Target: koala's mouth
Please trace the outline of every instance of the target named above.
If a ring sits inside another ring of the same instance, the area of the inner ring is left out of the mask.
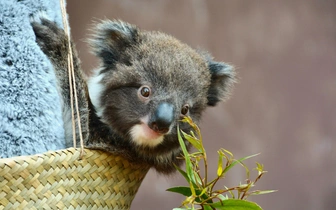
[[[148,126],[147,124],[143,123],[141,123],[140,126],[142,131],[144,135],[145,136],[149,139],[156,139],[164,135],[166,132],[163,133],[155,131]]]
[[[162,142],[164,138],[164,134],[157,132],[156,132],[150,128],[147,124],[142,122],[142,123],[135,125],[131,128],[130,133],[131,138],[133,142],[140,146],[143,146],[154,147],[158,145]]]

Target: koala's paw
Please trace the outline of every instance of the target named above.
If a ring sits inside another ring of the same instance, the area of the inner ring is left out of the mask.
[[[58,25],[54,22],[49,20],[45,17],[43,16],[38,17],[40,18],[31,18],[31,24],[36,37],[36,41],[38,45],[39,45],[41,49],[48,57],[52,59],[56,59],[60,56],[67,56],[65,55],[61,55],[65,52],[67,52],[68,47],[68,39],[63,29],[57,26]]]

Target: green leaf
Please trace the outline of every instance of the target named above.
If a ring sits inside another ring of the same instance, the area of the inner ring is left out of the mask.
[[[203,148],[200,141],[196,138],[195,138],[192,136],[186,133],[181,130],[182,133],[185,139],[190,142],[193,146],[194,147],[199,151],[201,152]]]
[[[257,190],[252,192],[248,195],[256,195],[267,194],[279,191],[277,190]]]
[[[204,188],[199,195],[201,196],[205,194],[207,192],[207,188]]]
[[[264,165],[257,162],[256,163],[257,166],[256,169],[257,170],[259,175],[263,173],[264,171],[265,173],[264,169]]]
[[[189,184],[190,182],[189,178],[187,174],[187,173],[177,166],[175,164],[174,166],[182,175],[186,180]],[[196,184],[196,183],[192,183],[195,189],[196,188],[198,187]],[[199,177],[197,178],[196,178],[200,184],[201,181]]]
[[[221,176],[223,172],[223,168],[222,164],[223,158],[222,154],[218,151],[219,156],[218,157],[218,161],[217,176],[220,177]]]
[[[214,210],[209,206],[204,205],[203,208],[205,210]]]
[[[224,186],[227,191],[228,189],[228,191],[232,197],[234,200],[235,198],[235,194],[231,191],[233,190],[229,190],[229,188],[225,186]]]
[[[197,182],[198,183],[194,183],[197,184],[197,188],[201,187],[202,185],[202,181],[198,174],[196,174],[198,173],[194,171],[194,176]]]
[[[229,154],[232,158],[233,156],[233,154],[229,151],[223,148],[221,148],[220,152],[224,154],[225,153]]]
[[[241,166],[245,168],[246,174],[246,179],[249,180],[250,176],[250,172],[248,168],[242,161],[238,161],[238,162]]]
[[[219,195],[216,195],[217,198],[223,201],[224,200],[225,200],[229,199],[227,195],[217,194]]]
[[[190,181],[188,176],[187,173],[180,168],[176,165],[174,164],[175,169],[177,169],[183,176],[187,181],[189,184]]]
[[[196,195],[196,191],[194,185],[193,187],[193,183],[189,182],[191,183],[189,183],[192,196],[195,197]]]
[[[199,130],[198,126],[194,123],[190,116],[185,116],[181,121],[185,123],[188,123],[194,130],[198,132]]]
[[[224,173],[225,173],[229,170],[235,165],[238,163],[240,163],[245,160],[248,159],[249,159],[256,156],[260,154],[260,153],[252,155],[245,157],[244,157],[240,159],[236,160],[227,167],[224,169]]]
[[[244,200],[243,200],[230,199],[221,201],[211,204],[207,204],[205,205],[209,205],[214,208],[221,210],[262,210],[262,208],[260,206],[253,202]]]
[[[166,191],[173,192],[181,194],[185,196],[191,196],[192,194],[191,189],[190,191],[190,187],[183,186],[179,186],[177,187],[173,187],[166,190]]]
[[[186,163],[186,172],[190,181],[189,180],[189,184],[191,182],[192,183],[190,187],[193,188],[193,187],[196,183],[196,182],[193,170],[193,166],[190,159],[189,154],[186,147],[184,142],[181,136],[180,130],[178,125],[177,133],[178,131],[178,139],[184,156]],[[194,190],[192,189],[191,189],[192,191]]]
[[[177,187],[173,187],[166,190],[167,191],[176,193],[181,194],[187,197],[192,196],[192,192],[190,188],[190,187],[183,186],[179,186]],[[204,192],[205,190],[202,191],[198,189],[195,189],[196,199],[194,199],[198,202],[202,202],[204,200],[208,200],[207,203],[212,203],[212,200],[208,199],[209,198],[207,194]]]

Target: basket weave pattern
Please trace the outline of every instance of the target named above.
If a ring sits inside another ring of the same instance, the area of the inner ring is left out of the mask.
[[[102,209],[129,209],[132,201],[142,181],[149,169],[140,165],[134,165],[123,158],[112,154],[97,150],[91,150],[85,149],[85,156],[79,161],[80,149],[69,148],[64,150],[54,151],[31,156],[24,156],[4,159],[0,159],[0,210],[5,209]]]

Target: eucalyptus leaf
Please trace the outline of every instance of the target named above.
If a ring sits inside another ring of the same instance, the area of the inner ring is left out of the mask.
[[[213,210],[213,208],[209,206],[204,205],[203,208],[205,210]]]
[[[203,148],[203,147],[200,141],[196,138],[195,138],[192,136],[182,131],[181,132],[186,140],[190,142],[193,146],[194,147],[199,151],[201,152]]]
[[[192,194],[190,188],[190,187],[183,186],[179,186],[177,187],[173,187],[166,190],[166,191],[173,192],[181,194],[185,196],[191,196]]]
[[[252,195],[256,195],[267,194],[275,192],[277,192],[277,190],[256,190],[258,191],[254,191],[249,194]]]
[[[186,172],[190,181],[188,182],[193,184],[189,187],[193,188],[193,187],[196,183],[196,182],[193,170],[193,166],[191,162],[190,157],[184,142],[181,136],[180,130],[178,125],[177,133],[178,131],[178,139],[186,162]],[[192,191],[194,190],[192,189],[191,189]]]
[[[222,154],[219,152],[218,151],[219,156],[218,154],[218,162],[217,171],[217,175],[218,177],[222,176],[223,172],[223,165],[222,167],[223,158]]]
[[[179,174],[180,172],[189,184],[190,180],[186,172],[177,166],[175,164],[174,166],[177,171],[179,171]]]
[[[225,200],[229,199],[227,195],[223,196],[225,195],[220,194],[219,193],[216,197],[221,200]]]
[[[225,200],[210,204],[206,204],[208,205],[219,210],[262,210],[262,208],[260,206],[253,202],[244,200],[232,199],[227,199],[229,200]]]
[[[232,157],[233,157],[233,154],[229,151],[223,148],[221,149],[223,153],[224,153],[224,152],[228,154]]]
[[[245,157],[241,158],[237,160],[236,160],[229,165],[229,166],[224,169],[224,173],[225,173],[229,170],[235,165],[238,163],[240,163],[245,160],[248,159],[249,159],[256,156],[260,154],[260,153],[252,155]]]
[[[191,191],[190,187],[184,186],[179,186],[177,187],[173,187],[166,190],[167,191],[176,193],[181,194],[188,197],[192,195],[192,191]],[[201,201],[207,200],[207,203],[212,203],[212,201],[206,193],[204,193],[204,188],[203,191],[199,190],[200,189],[195,189],[195,193],[197,197],[196,198],[195,200],[198,202],[203,202]]]

